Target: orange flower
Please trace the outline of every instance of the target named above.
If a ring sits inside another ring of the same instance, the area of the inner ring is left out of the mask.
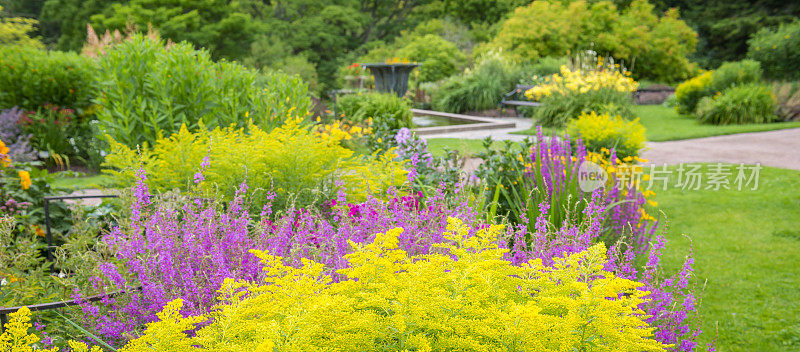
[[[25,190],[29,189],[32,183],[31,181],[29,172],[24,170],[20,170],[19,173],[21,187]]]
[[[37,225],[33,225],[35,234],[40,237],[46,237],[45,231],[39,226]]]

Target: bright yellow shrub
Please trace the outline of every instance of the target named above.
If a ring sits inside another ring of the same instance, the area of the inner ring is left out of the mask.
[[[619,116],[612,116],[608,113],[599,114],[591,112],[582,114],[577,118],[569,121],[565,130],[567,135],[574,138],[581,138],[588,151],[599,152],[603,149],[609,149],[614,148],[618,157],[623,158],[637,156],[639,152],[645,145],[646,139],[644,126],[637,120],[627,120]]]
[[[676,87],[675,93],[675,97],[677,104],[676,110],[682,114],[689,114],[693,113],[701,98],[705,96],[709,95],[709,87],[712,81],[713,71],[707,71],[699,75],[683,82]]]
[[[299,120],[290,119],[282,126],[267,132],[251,125],[247,130],[231,128],[208,130],[201,127],[198,132],[191,132],[184,127],[176,134],[168,138],[159,139],[152,148],[145,147],[141,149],[141,158],[135,150],[111,140],[111,153],[107,156],[104,166],[111,169],[106,171],[125,184],[134,183],[136,171],[143,166],[148,176],[148,185],[156,190],[189,189],[198,181],[200,189],[212,196],[223,195],[225,199],[231,199],[242,182],[246,181],[250,188],[254,205],[258,210],[266,200],[266,191],[273,190],[277,195],[275,202],[279,208],[292,201],[302,204],[309,204],[319,197],[319,191],[330,192],[340,187],[344,187],[350,200],[363,200],[370,194],[382,194],[391,186],[400,186],[405,180],[406,172],[400,163],[384,157],[354,156],[352,151],[341,146],[342,134],[315,133],[310,127],[301,125]],[[201,165],[206,155],[210,164],[203,169]],[[195,174],[202,170],[202,178],[196,178]]]
[[[615,70],[599,69],[582,70],[580,69],[570,69],[565,65],[561,67],[561,72],[545,78],[545,82],[537,85],[525,92],[525,96],[530,99],[536,101],[553,94],[559,94],[563,95],[584,93],[606,89],[626,93],[635,92],[638,88],[638,84],[634,79],[630,77],[629,72],[619,69]],[[598,58],[599,61],[598,66],[602,67],[602,58]]]
[[[194,337],[182,333],[202,318],[183,318],[177,313],[182,301],[172,302],[161,315],[162,321],[150,325],[142,337],[123,348],[119,352],[184,351],[191,345],[201,350],[220,351],[593,351],[664,351],[666,347],[652,338],[653,329],[644,322],[645,315],[638,307],[648,292],[639,291],[640,283],[619,278],[603,270],[606,250],[602,243],[583,252],[556,259],[554,266],[546,267],[537,259],[518,267],[503,259],[506,250],[497,247],[501,226],[493,226],[469,236],[469,228],[459,221],[450,219],[446,236],[449,243],[439,245],[442,253],[411,257],[398,248],[398,236],[404,229],[397,228],[378,235],[373,243],[362,245],[351,243],[356,251],[346,257],[352,267],[339,272],[354,280],[333,283],[320,264],[305,259],[301,268],[284,266],[282,258],[255,251],[263,260],[268,278],[262,283],[226,281],[221,292],[222,305],[208,316],[212,323],[199,329]]]

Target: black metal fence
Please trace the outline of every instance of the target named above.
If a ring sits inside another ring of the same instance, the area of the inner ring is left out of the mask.
[[[118,198],[118,195],[71,195],[67,196],[48,196],[44,197],[43,202],[45,218],[47,249],[47,260],[53,262],[53,249],[54,249],[49,208],[50,202],[55,201],[60,201],[76,199]],[[80,304],[73,300],[71,301],[62,301],[36,304],[32,305],[11,307],[0,307],[0,333],[4,333],[7,320],[7,315],[15,312],[24,307],[32,311],[40,311],[63,308]],[[93,296],[83,299],[83,301],[92,302],[98,301],[106,297],[112,297],[124,292],[122,291],[112,293]]]

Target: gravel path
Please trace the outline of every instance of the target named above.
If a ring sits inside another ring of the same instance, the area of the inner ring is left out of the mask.
[[[714,162],[754,164],[758,162],[762,165],[789,169],[800,170],[800,128],[773,131],[748,133],[676,141],[660,142],[649,142],[646,149],[643,153],[642,157],[649,160],[649,163],[657,165],[702,162]]]
[[[655,165],[688,163],[707,162],[713,163],[717,162],[730,163],[760,164],[766,166],[800,170],[800,128],[773,131],[746,133],[675,141],[659,142],[648,142],[642,157]],[[509,140],[520,141],[527,136],[510,134],[510,132],[528,129],[533,125],[532,120],[528,118],[502,118],[507,121],[513,119],[518,126],[513,129],[504,129],[437,134],[424,136],[424,138],[439,138],[482,139],[489,136],[496,140]],[[465,168],[469,171],[474,170],[481,161],[473,158],[468,160]]]

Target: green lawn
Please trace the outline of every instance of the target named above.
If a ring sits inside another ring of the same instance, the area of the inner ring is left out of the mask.
[[[761,124],[735,125],[720,126],[701,124],[694,117],[678,114],[674,109],[659,105],[636,105],[633,109],[646,129],[648,141],[661,141],[678,140],[741,133],[766,131],[790,128],[800,128],[800,122],[792,122]],[[535,127],[528,130],[515,132],[513,133],[532,135],[536,133]]]
[[[111,187],[113,184],[112,180],[109,176],[101,174],[86,176],[72,177],[64,174],[57,173],[54,181],[52,185],[59,188],[65,188],[78,190],[83,189]]]
[[[462,155],[471,156],[483,150],[483,140],[473,139],[441,138],[433,138],[431,139],[427,139],[428,149],[434,156],[445,156],[445,148],[451,150],[458,150]],[[494,141],[493,148],[499,148],[503,145],[504,141]]]
[[[674,189],[657,191],[656,200],[668,220],[668,243],[664,261],[670,269],[677,270],[689,249],[689,236],[693,245],[697,279],[701,286],[705,282],[705,291],[702,295],[703,345],[718,334],[717,351],[800,351],[800,225],[800,171],[771,168],[761,169],[759,190],[753,191],[723,190],[702,190],[698,191]]]

